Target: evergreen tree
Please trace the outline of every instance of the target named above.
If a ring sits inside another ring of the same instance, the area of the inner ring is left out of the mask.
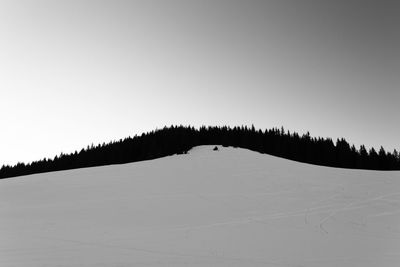
[[[365,169],[400,170],[400,156],[397,150],[392,153],[387,153],[382,146],[377,154],[373,147],[368,152],[363,144],[358,151],[352,144],[352,146],[343,138],[337,140],[335,145],[331,138],[312,138],[309,132],[301,136],[297,133],[286,131],[283,127],[256,131],[254,124],[249,128],[245,126],[231,128],[227,126],[219,127],[209,127],[203,126],[198,129],[192,127],[176,126],[172,126],[112,142],[96,145],[92,144],[84,149],[68,154],[60,154],[51,159],[44,159],[27,164],[19,163],[13,166],[2,166],[0,170],[0,178],[78,168],[132,162],[157,158],[170,155],[186,153],[193,146],[217,144],[245,148],[260,152],[298,161],[327,166]]]

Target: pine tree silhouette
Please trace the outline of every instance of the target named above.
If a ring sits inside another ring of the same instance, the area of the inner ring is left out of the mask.
[[[44,159],[27,164],[19,163],[13,166],[3,165],[0,170],[0,178],[4,178],[30,174],[87,167],[126,163],[152,159],[175,154],[184,154],[194,146],[203,145],[215,145],[230,146],[250,149],[259,152],[307,163],[333,167],[384,170],[400,170],[400,156],[396,149],[393,153],[386,152],[382,146],[377,154],[373,147],[368,152],[364,145],[360,146],[359,150],[352,146],[343,138],[337,140],[335,145],[331,138],[311,137],[309,132],[301,136],[297,133],[286,131],[283,127],[263,130],[256,130],[253,124],[250,128],[246,126],[236,126],[232,128],[227,126],[219,127],[209,127],[203,126],[198,129],[190,126],[176,126],[172,126],[112,142],[96,145],[92,144],[84,149],[68,154],[60,154],[51,159]]]

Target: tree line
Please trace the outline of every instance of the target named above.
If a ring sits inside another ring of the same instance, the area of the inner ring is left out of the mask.
[[[112,142],[89,146],[73,153],[58,155],[52,159],[43,159],[26,164],[21,162],[13,166],[3,166],[0,170],[0,178],[4,178],[46,172],[107,165],[134,162],[153,159],[175,154],[184,154],[194,146],[203,145],[218,145],[238,147],[247,149],[301,162],[325,166],[345,168],[377,170],[400,170],[400,157],[398,151],[388,152],[381,146],[378,152],[373,148],[367,149],[363,144],[358,148],[348,143],[344,138],[338,139],[334,142],[331,138],[311,137],[309,133],[301,135],[295,132],[285,131],[283,127],[263,130],[256,130],[253,126],[229,127],[203,126],[198,129],[190,126],[171,126]]]

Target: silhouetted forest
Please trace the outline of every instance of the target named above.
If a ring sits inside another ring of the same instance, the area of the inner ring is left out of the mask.
[[[175,154],[184,154],[194,146],[203,145],[218,145],[238,147],[302,162],[325,166],[377,170],[400,170],[400,157],[397,151],[386,152],[382,146],[378,152],[372,147],[369,151],[362,145],[358,149],[351,145],[344,139],[339,139],[335,142],[329,138],[311,137],[309,133],[302,135],[276,128],[263,131],[250,127],[203,127],[199,128],[180,126],[170,126],[162,129],[149,132],[138,136],[130,137],[109,143],[89,146],[85,149],[69,154],[62,154],[52,159],[44,159],[27,164],[19,163],[14,166],[3,166],[0,170],[0,178],[71,169],[133,162],[153,159]]]

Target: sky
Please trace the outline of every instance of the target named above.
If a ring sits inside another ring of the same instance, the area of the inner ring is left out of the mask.
[[[309,131],[314,136],[337,138],[344,137],[352,144],[378,147],[382,144],[387,150],[400,149],[400,126],[398,118],[400,111],[400,1],[340,0],[333,1],[321,0],[238,1],[232,0],[158,0],[129,1],[49,0],[0,0],[0,165],[26,162],[78,150],[92,143],[96,144],[131,136],[173,124],[194,125],[252,125],[262,129],[283,126],[287,129],[303,133]]]

